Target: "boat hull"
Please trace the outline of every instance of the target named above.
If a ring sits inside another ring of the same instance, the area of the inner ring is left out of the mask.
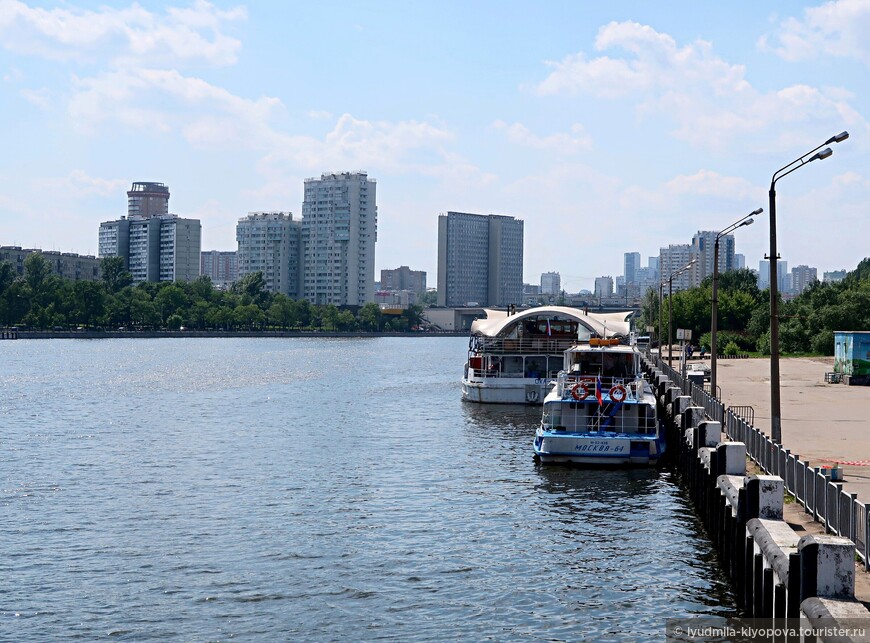
[[[463,378],[461,383],[462,399],[469,402],[488,404],[516,404],[541,405],[549,389],[548,380],[541,378],[486,378],[475,380]]]
[[[548,431],[539,428],[536,434],[534,444],[535,457],[545,463],[572,463],[576,464],[613,466],[620,465],[652,465],[657,463],[664,453],[664,441],[656,436],[650,436],[623,434],[587,433],[572,433]]]

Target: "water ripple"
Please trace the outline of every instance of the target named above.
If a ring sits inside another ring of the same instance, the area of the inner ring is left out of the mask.
[[[15,641],[119,639],[246,640],[627,640],[663,636],[665,617],[733,613],[731,594],[697,522],[666,470],[594,471],[534,465],[529,450],[538,411],[521,407],[464,405],[459,400],[458,380],[467,342],[462,338],[382,338],[353,340],[291,339],[20,341],[3,343],[4,372],[0,375],[0,498],[7,518],[0,527],[5,556],[0,561],[0,633]]]

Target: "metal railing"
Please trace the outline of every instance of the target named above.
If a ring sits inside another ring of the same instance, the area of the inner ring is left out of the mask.
[[[812,466],[778,444],[754,426],[754,409],[743,406],[727,407],[703,388],[693,384],[659,357],[647,353],[647,358],[687,395],[691,396],[693,404],[704,408],[708,418],[720,422],[729,439],[746,444],[747,454],[765,473],[782,477],[786,491],[817,521],[824,525],[826,532],[851,539],[856,544],[856,552],[863,562],[866,570],[870,570],[870,514],[865,503],[857,500],[857,494],[844,491],[841,483],[832,482],[828,473],[830,469]]]
[[[725,414],[724,430],[731,440],[744,442],[747,446],[747,453],[766,473],[782,477],[787,491],[815,520],[824,525],[826,532],[851,539],[856,544],[856,552],[863,562],[866,569],[870,570],[870,543],[867,536],[870,531],[870,515],[865,504],[857,499],[857,494],[844,491],[842,483],[832,482],[827,473],[831,470],[812,466],[773,441],[744,418],[737,414],[734,408],[728,408]]]
[[[543,335],[539,336],[516,338],[489,338],[481,336],[472,336],[470,342],[470,350],[475,351],[480,354],[493,354],[500,355],[504,354],[555,355],[561,356],[564,351],[577,344],[578,340],[576,337],[570,338],[564,338]]]

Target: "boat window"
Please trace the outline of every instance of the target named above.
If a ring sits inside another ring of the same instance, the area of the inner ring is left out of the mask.
[[[547,357],[545,356],[533,356],[525,358],[525,363],[524,376],[528,378],[539,378],[546,377]]]
[[[562,426],[562,403],[550,403],[545,404],[544,417],[544,425],[548,428],[552,429],[553,428]]]

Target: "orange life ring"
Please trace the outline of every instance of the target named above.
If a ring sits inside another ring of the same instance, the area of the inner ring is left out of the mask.
[[[594,380],[586,379],[582,379],[577,384],[572,387],[571,394],[574,399],[578,401],[583,401],[590,395],[590,391],[587,385],[594,382]]]
[[[626,388],[621,385],[616,385],[610,389],[609,393],[611,400],[619,403],[623,402],[626,398],[627,394]]]

